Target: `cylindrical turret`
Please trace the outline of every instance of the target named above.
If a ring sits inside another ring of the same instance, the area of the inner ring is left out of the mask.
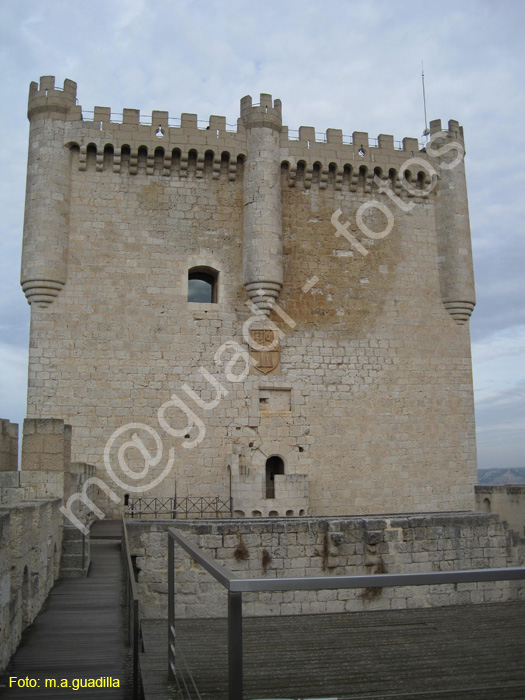
[[[55,88],[55,79],[52,75],[40,78],[40,86],[32,81],[29,92],[28,113],[30,128],[23,247],[22,254],[21,284],[29,304],[45,307],[52,302],[66,282],[67,269],[70,192],[70,151],[64,144],[64,130],[68,112],[74,108],[76,103],[76,82],[65,80],[63,90]]]
[[[436,157],[439,165],[440,181],[436,202],[436,223],[441,295],[444,306],[459,325],[464,324],[470,317],[476,303],[471,242],[464,161],[464,148],[463,131],[457,121],[449,120],[447,132],[441,132],[441,120],[435,120],[430,123],[431,140],[427,149],[428,155]],[[432,157],[430,162],[435,165]]]
[[[248,95],[241,100],[241,119],[247,133],[247,159],[244,178],[244,226],[243,249],[243,282],[249,296],[261,311],[268,316],[283,285],[282,220],[280,178],[280,135],[282,124],[280,99],[272,103],[272,95],[260,94],[260,105],[252,105],[252,98]]]

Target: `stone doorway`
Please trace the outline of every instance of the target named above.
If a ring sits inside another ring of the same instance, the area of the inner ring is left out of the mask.
[[[266,462],[266,498],[271,499],[275,498],[275,475],[284,475],[284,463],[281,457],[277,456],[270,456]]]

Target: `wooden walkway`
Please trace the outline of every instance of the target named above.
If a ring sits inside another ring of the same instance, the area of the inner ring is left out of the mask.
[[[396,611],[288,617],[249,618],[244,621],[245,698],[350,698],[354,700],[525,700],[525,602]],[[179,642],[203,700],[223,700],[227,699],[226,642],[226,620],[181,620],[176,623]],[[143,679],[146,700],[164,700],[181,697],[167,687],[166,621],[146,620],[143,624],[145,654],[142,661]],[[181,673],[189,686],[188,673]]]
[[[107,539],[103,540],[91,540],[91,564],[89,575],[85,578],[59,580],[52,589],[42,611],[24,633],[21,643],[0,681],[0,697],[33,699],[46,697],[61,700],[72,698],[95,698],[99,700],[125,700],[131,697],[128,681],[127,663],[128,649],[125,645],[125,631],[121,597],[122,591],[120,560],[120,541]],[[120,681],[120,688],[97,688],[75,690],[72,685],[73,679],[96,679],[109,676]],[[38,678],[39,688],[9,688],[9,676]],[[45,688],[45,679],[56,679],[57,688]],[[60,681],[67,679],[69,688],[60,688]]]

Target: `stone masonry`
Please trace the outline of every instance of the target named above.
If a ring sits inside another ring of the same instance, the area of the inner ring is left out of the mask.
[[[61,89],[50,76],[29,87],[30,136],[21,284],[31,306],[28,417],[61,419],[73,427],[72,459],[93,465],[121,500],[116,504],[101,492],[99,502],[107,514],[119,514],[125,495],[232,497],[236,516],[442,511],[472,509],[476,467],[472,381],[468,319],[475,303],[464,165],[457,155],[463,148],[463,129],[453,120],[443,131],[438,120],[431,123],[434,150],[420,148],[417,139],[380,135],[376,140],[357,130],[348,138],[337,128],[320,135],[311,127],[301,127],[297,135],[282,124],[282,103],[263,93],[259,105],[244,97],[236,127],[215,115],[204,123],[186,112],[177,121],[161,110],[145,117],[133,108],[116,117],[108,107],[96,107],[90,115],[77,104],[75,83],[67,79]],[[191,275],[212,280],[213,296],[206,302],[187,301]],[[276,474],[267,472],[272,458],[280,460]],[[108,462],[116,478],[107,475]]]
[[[144,617],[167,617],[167,527],[176,527],[208,555],[242,578],[266,578],[394,573],[413,573],[516,566],[524,564],[524,541],[493,515],[475,513],[413,514],[356,517],[240,519],[236,521],[167,522],[127,520],[130,552],[134,559]],[[399,609],[523,599],[525,592],[523,581],[493,582],[351,590],[300,591],[248,594],[243,595],[243,609],[247,616],[335,613],[384,609]],[[176,616],[193,618],[225,617],[227,608],[225,590],[180,548],[175,546]]]
[[[21,472],[18,469],[18,426],[0,418],[0,673],[4,670],[11,656],[20,641],[23,630],[33,621],[44,603],[51,588],[58,577],[78,577],[86,575],[90,562],[89,540],[64,516],[62,507],[73,494],[70,509],[82,524],[89,524],[94,517],[88,501],[76,498],[78,493],[93,498],[96,484],[90,485],[89,478],[93,476],[94,466],[70,463],[71,439],[71,428],[58,419],[25,419],[22,446]]]
[[[476,510],[497,514],[501,520],[508,523],[509,528],[517,532],[523,538],[525,538],[525,485],[515,484],[509,484],[505,485],[475,485]]]

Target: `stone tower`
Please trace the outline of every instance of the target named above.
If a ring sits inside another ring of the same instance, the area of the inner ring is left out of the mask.
[[[241,100],[241,115],[234,127],[219,115],[202,122],[188,112],[175,119],[162,110],[145,117],[133,108],[114,115],[107,106],[86,113],[77,103],[75,82],[68,80],[58,89],[52,76],[30,86],[28,117],[31,123],[21,284],[32,309],[28,417],[61,419],[73,427],[73,461],[91,463],[122,501],[117,506],[101,492],[100,504],[109,514],[119,510],[126,496],[176,496],[231,501],[235,515],[314,515],[469,509],[473,504],[476,463],[470,346],[468,320],[475,303],[461,126],[432,121],[430,142],[423,149],[413,137],[397,142],[387,134],[371,140],[366,132],[329,129],[322,135],[307,125],[292,133],[282,122],[281,102],[264,93],[256,105],[248,95]]]
[[[76,84],[70,80],[65,81],[63,90],[55,89],[54,77],[43,77],[39,86],[31,82],[28,110],[30,129],[22,265],[21,284],[29,303],[44,307],[51,304],[66,282],[69,232],[70,182],[70,152],[65,142],[66,121],[75,113],[80,117],[80,109],[76,110]]]

